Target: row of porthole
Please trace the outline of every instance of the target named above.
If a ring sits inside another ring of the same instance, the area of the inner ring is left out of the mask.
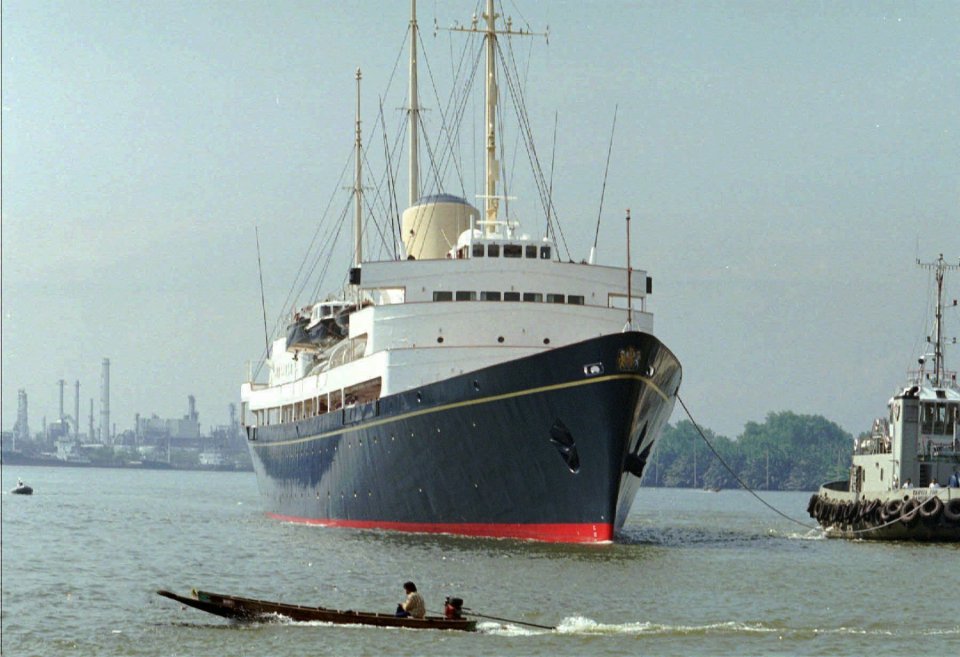
[[[436,340],[438,344],[444,344],[444,336],[438,336]],[[497,342],[501,344],[505,342],[504,336],[498,336]],[[543,338],[543,345],[550,345],[550,338]]]
[[[311,496],[306,492],[301,492],[297,494],[283,494],[279,495],[279,499],[293,499],[298,498],[303,499]],[[359,499],[359,493],[354,490],[352,497],[355,499]],[[316,490],[315,497],[317,500],[321,500],[320,492]],[[340,493],[340,499],[346,499],[346,493]],[[367,494],[368,498],[372,498],[372,491],[368,490]],[[477,483],[472,484],[477,491],[479,488],[479,484]],[[328,500],[332,497],[331,493],[328,490],[327,495]],[[422,494],[424,492],[422,488],[418,488],[418,492]]]

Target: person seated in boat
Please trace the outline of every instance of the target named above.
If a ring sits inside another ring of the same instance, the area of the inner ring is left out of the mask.
[[[905,489],[912,489],[913,487],[912,482],[910,478],[907,478],[905,482],[903,483],[902,488]]]
[[[932,478],[930,482],[929,487],[931,489],[937,489],[941,488],[936,478]]]
[[[396,617],[410,617],[420,619],[424,618],[426,614],[425,604],[424,600],[417,590],[416,586],[411,580],[402,584],[407,596],[403,603],[398,604],[396,612]]]
[[[452,598],[447,596],[445,600],[444,609],[444,615],[447,620],[462,620],[462,599],[458,598]]]

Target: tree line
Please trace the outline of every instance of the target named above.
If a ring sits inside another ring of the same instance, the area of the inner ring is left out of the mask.
[[[816,415],[801,415],[786,411],[768,414],[764,423],[749,422],[735,441],[703,428],[703,432],[713,449],[748,487],[759,490],[817,490],[822,483],[847,478],[854,438],[831,421]],[[648,462],[643,481],[643,486],[723,488],[739,488],[735,477],[720,461],[688,419],[666,426]]]

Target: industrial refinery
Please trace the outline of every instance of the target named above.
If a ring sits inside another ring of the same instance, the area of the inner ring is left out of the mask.
[[[99,389],[99,415],[95,413],[94,398],[90,397],[86,429],[81,431],[81,381],[75,379],[72,413],[68,413],[65,396],[67,383],[63,378],[54,383],[59,387],[59,411],[50,419],[43,413],[41,421],[32,432],[27,390],[18,390],[17,416],[11,431],[2,431],[2,450],[0,458],[4,464],[235,470],[249,470],[251,465],[240,428],[236,405],[229,403],[229,424],[209,427],[205,433],[202,429],[195,395],[186,396],[186,414],[176,418],[162,418],[155,415],[134,415],[132,428],[118,430],[116,421],[111,424],[110,403],[110,359],[103,357]]]

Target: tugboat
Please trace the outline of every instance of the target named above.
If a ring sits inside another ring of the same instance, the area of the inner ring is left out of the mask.
[[[855,538],[881,540],[960,541],[960,391],[956,371],[948,371],[944,366],[943,303],[943,282],[946,271],[960,269],[960,264],[946,264],[942,254],[936,262],[916,264],[934,271],[937,285],[935,336],[928,339],[934,351],[919,358],[919,369],[909,373],[908,383],[889,400],[889,416],[875,420],[870,435],[856,440],[849,479],[824,484],[810,499],[807,512],[819,522],[828,537]]]

